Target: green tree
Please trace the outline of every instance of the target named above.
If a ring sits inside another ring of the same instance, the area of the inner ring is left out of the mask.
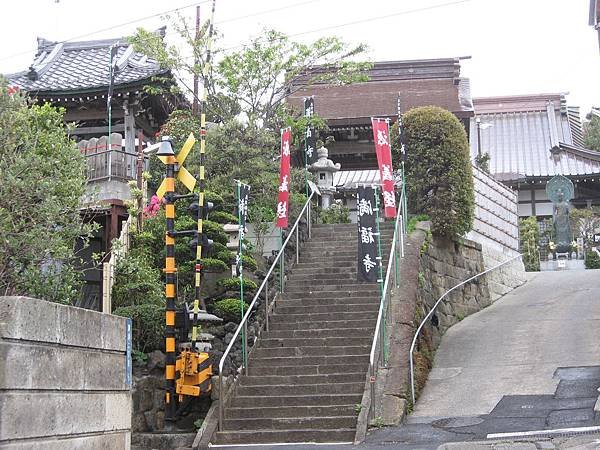
[[[458,119],[451,113],[438,107],[429,106],[412,109],[405,114],[403,119],[406,150],[406,172],[407,194],[411,212],[417,214],[426,214],[431,218],[433,234],[454,238],[462,236],[471,229],[474,217],[474,191],[472,170],[466,134],[464,128]],[[401,161],[396,128],[392,130],[392,145],[396,166]]]
[[[76,269],[78,261],[74,248],[77,239],[85,239],[91,230],[89,226],[84,226],[80,213],[80,201],[85,189],[85,161],[70,138],[63,119],[64,111],[48,105],[29,105],[24,97],[17,93],[8,93],[6,82],[0,79],[0,171],[2,178],[0,185],[0,227],[2,234],[0,241],[0,295],[28,295],[56,302],[71,303],[78,297],[81,272]]]
[[[600,152],[600,115],[594,114],[590,114],[590,121],[585,125],[584,130],[584,143],[586,148]]]
[[[538,224],[536,218],[534,216],[519,220],[519,232],[521,253],[523,254],[523,262],[526,271],[540,271],[540,262],[539,245],[540,233]]]
[[[368,80],[367,70],[371,67],[370,63],[353,61],[353,58],[364,55],[366,47],[361,44],[352,47],[334,36],[321,38],[310,44],[304,44],[292,41],[284,34],[274,30],[266,29],[241,50],[227,55],[218,63],[216,83],[229,96],[237,99],[250,124],[272,127],[282,122],[286,113],[283,101],[300,87],[293,83],[297,77],[302,76],[306,85],[321,82],[336,84],[347,84]],[[321,65],[323,70],[311,70],[316,65]]]

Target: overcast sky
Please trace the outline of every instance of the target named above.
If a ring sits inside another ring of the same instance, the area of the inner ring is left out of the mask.
[[[368,58],[373,61],[468,56],[473,58],[462,62],[462,75],[470,77],[473,97],[502,95],[569,92],[568,104],[582,107],[582,116],[593,106],[600,106],[600,56],[596,32],[588,24],[589,0],[399,0],[383,2],[351,0],[217,0],[216,17],[217,26],[224,36],[221,46],[226,48],[243,43],[266,27],[276,28],[305,43],[321,36],[334,34],[351,43],[365,42],[370,48]],[[26,69],[31,63],[38,35],[53,40],[71,39],[86,34],[91,35],[76,40],[96,39],[129,35],[139,26],[154,30],[166,22],[158,16],[103,32],[96,31],[179,7],[191,5],[193,0],[105,0],[101,2],[86,0],[22,0],[16,3],[19,13],[6,15],[0,30],[0,73],[8,73]],[[193,23],[195,7],[187,7],[181,11]],[[201,5],[203,18],[208,17],[210,4],[206,2]]]

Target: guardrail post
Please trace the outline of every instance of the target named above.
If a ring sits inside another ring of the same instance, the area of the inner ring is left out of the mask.
[[[243,364],[245,374],[248,375],[248,366],[247,359],[248,355],[247,346],[247,342],[242,342],[243,351],[243,355],[242,366]],[[248,333],[247,332],[247,321],[244,321],[244,330],[242,338],[242,341],[247,340]]]
[[[296,227],[296,262],[298,265],[299,261],[299,227]]]
[[[269,290],[268,277],[266,278],[265,291],[265,328],[268,333],[269,330]]]
[[[224,428],[224,403],[223,399],[224,395],[223,382],[223,376],[224,376],[222,372],[220,372],[219,375],[219,413],[218,430],[223,432]]]

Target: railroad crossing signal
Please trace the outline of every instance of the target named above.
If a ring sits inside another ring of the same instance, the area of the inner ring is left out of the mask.
[[[187,157],[194,145],[196,140],[192,132],[190,133],[181,150],[175,158],[178,166],[176,170],[177,174],[176,177],[189,191],[193,191],[196,184],[196,179],[183,165]],[[156,193],[158,198],[162,199],[167,191],[167,183],[165,178],[159,187]],[[167,157],[158,155],[159,158],[166,166],[167,162]]]

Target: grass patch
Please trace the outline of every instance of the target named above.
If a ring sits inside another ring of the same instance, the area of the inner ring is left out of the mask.
[[[415,231],[417,223],[423,221],[429,221],[430,219],[429,215],[424,214],[420,214],[412,217],[409,219],[407,227],[407,233],[410,234]]]

